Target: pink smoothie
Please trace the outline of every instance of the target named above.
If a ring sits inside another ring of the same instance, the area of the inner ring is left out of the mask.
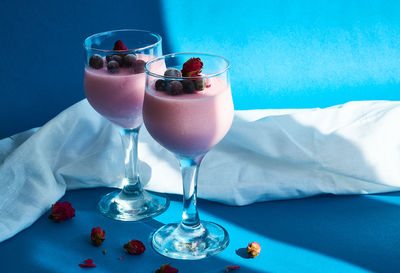
[[[183,155],[195,155],[205,153],[220,141],[227,133],[232,123],[234,110],[230,88],[225,81],[218,77],[211,78],[211,86],[200,92],[192,94],[184,94],[176,96],[171,96],[164,92],[156,91],[154,87],[154,82],[147,87],[144,100],[143,113],[144,122],[147,129],[153,138],[166,148],[172,152]]]
[[[105,66],[101,69],[93,69],[89,67],[85,68],[84,83],[84,87],[87,99],[93,108],[100,114],[112,122],[124,128],[131,129],[136,128],[142,124],[142,110],[145,88],[145,73],[141,73],[135,74],[131,73],[129,69],[123,68],[116,74],[112,74],[108,72]],[[150,56],[142,55],[138,55],[138,59],[146,61],[150,59]]]

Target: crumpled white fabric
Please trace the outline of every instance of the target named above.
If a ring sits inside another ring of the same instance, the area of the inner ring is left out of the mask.
[[[225,138],[205,157],[200,170],[198,192],[200,197],[232,205],[241,205],[271,200],[305,197],[323,193],[342,194],[361,194],[396,191],[400,189],[400,102],[384,101],[359,101],[323,109],[261,110],[236,111],[232,128]],[[39,129],[33,129],[0,141],[0,241],[7,239],[33,223],[70,189],[104,186],[120,186],[123,173],[123,153],[118,129],[99,115],[84,100],[67,109]],[[181,179],[177,159],[154,141],[143,127],[139,139],[139,168],[143,183],[147,189],[160,192],[182,193]]]

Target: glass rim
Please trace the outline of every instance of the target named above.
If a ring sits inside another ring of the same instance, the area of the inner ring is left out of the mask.
[[[222,74],[228,70],[231,66],[229,61],[225,57],[215,54],[199,52],[182,52],[178,53],[172,53],[153,58],[145,64],[145,70],[146,74],[156,78],[163,79],[171,79],[176,80],[193,79],[193,78],[200,79],[205,79],[214,77]],[[216,73],[203,75],[187,77],[178,77],[166,76],[155,73],[151,71],[150,72],[149,66],[153,63],[169,57],[173,57],[177,55],[202,55],[219,58],[225,61],[226,65],[223,69],[217,72]]]
[[[83,45],[86,50],[91,50],[101,52],[109,53],[113,53],[118,52],[118,53],[123,52],[136,51],[143,50],[155,47],[162,42],[162,37],[157,33],[151,32],[151,31],[135,29],[119,29],[117,30],[112,30],[100,32],[91,35],[84,39]],[[112,32],[127,32],[146,33],[156,37],[157,41],[147,46],[142,47],[138,48],[123,50],[111,50],[95,48],[91,47],[86,44],[88,40],[93,39],[94,37],[103,35],[107,33],[111,33]]]

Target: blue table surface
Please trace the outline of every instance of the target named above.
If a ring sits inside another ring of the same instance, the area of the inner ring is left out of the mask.
[[[97,212],[96,205],[100,197],[111,190],[106,188],[91,189],[68,191],[61,201],[70,201],[76,211],[76,217],[61,223],[55,223],[47,218],[50,212],[46,213],[29,228],[0,244],[0,272],[133,272],[154,272],[162,264],[169,263],[181,272],[223,272],[228,265],[239,265],[241,272],[396,272],[400,266],[400,193],[356,196],[342,196],[324,195],[303,199],[258,203],[241,207],[228,206],[205,200],[199,200],[200,218],[220,223],[228,230],[231,240],[227,249],[215,256],[197,261],[184,261],[170,259],[157,254],[150,246],[149,239],[154,230],[164,224],[173,221],[179,221],[181,214],[181,196],[170,195],[171,205],[167,211],[154,219],[138,222],[121,222],[108,219]],[[146,247],[145,254],[138,256],[127,255],[122,245],[132,239],[142,240]],[[253,259],[244,258],[239,255],[247,243],[252,241],[258,241],[262,248],[261,254]],[[102,227],[106,232],[106,239],[101,247],[96,247],[91,244],[90,237],[91,227]],[[97,268],[81,268],[77,265],[87,258],[93,258]],[[101,253],[106,249],[106,254]]]

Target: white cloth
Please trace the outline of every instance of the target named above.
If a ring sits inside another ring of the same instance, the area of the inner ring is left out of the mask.
[[[207,154],[200,169],[198,192],[200,197],[232,205],[241,205],[270,200],[305,197],[323,193],[342,194],[362,194],[395,191],[400,189],[400,126],[400,102],[378,101],[366,101],[349,103],[324,109],[268,110],[237,111],[230,132],[214,149]],[[119,186],[123,173],[123,154],[120,137],[117,128],[101,117],[83,100],[64,111],[39,129],[34,129],[0,141],[0,241],[7,239],[33,223],[70,189],[104,186]],[[139,139],[139,153],[141,178],[147,189],[161,192],[182,193],[181,178],[177,161],[171,154],[156,143],[142,127]]]

